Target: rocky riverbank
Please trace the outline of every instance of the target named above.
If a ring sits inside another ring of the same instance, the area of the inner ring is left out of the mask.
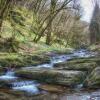
[[[1,85],[0,86],[2,90],[1,91],[1,95],[3,92],[3,95],[0,99],[5,98],[2,100],[11,100],[15,98],[15,100],[59,100],[65,100],[67,94],[74,93],[77,91],[83,90],[85,89],[88,93],[88,89],[100,89],[100,67],[99,69],[100,63],[100,57],[97,55],[90,54],[85,51],[77,52],[76,51],[73,53],[65,54],[45,53],[47,54],[36,56],[38,55],[33,56],[32,54],[31,59],[33,62],[37,61],[39,62],[38,64],[34,63],[34,65],[32,62],[29,67],[27,65],[29,62],[24,66],[19,67],[17,66],[14,71],[15,72],[9,72],[3,75],[1,72],[0,81]],[[81,100],[90,100],[88,99],[78,99]],[[19,97],[18,99],[16,97],[17,94]],[[27,57],[30,62],[30,55],[29,58]],[[3,71],[2,68],[1,66],[1,71]],[[86,95],[82,94],[83,95],[86,97]],[[72,99],[67,99],[70,100],[74,100]],[[60,93],[60,97],[58,96]],[[63,94],[65,95],[63,98]],[[72,94],[72,98],[74,97]],[[74,95],[77,96],[77,94]],[[20,95],[22,96],[21,98]],[[6,98],[3,97],[5,96]]]

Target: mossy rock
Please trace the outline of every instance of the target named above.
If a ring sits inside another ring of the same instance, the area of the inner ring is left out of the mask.
[[[96,45],[92,45],[88,47],[89,49],[90,50],[95,52],[99,52],[100,54],[100,45],[98,44]]]
[[[85,57],[81,58],[74,58],[67,61],[70,65],[71,64],[82,63],[86,63],[89,62],[87,63],[96,62],[99,66],[100,62],[100,57],[98,56],[96,57],[91,57],[83,58]]]
[[[45,63],[49,63],[50,62],[50,58],[47,56],[40,55],[36,54],[38,55],[35,55],[31,54],[33,55],[28,55],[24,54],[24,55],[17,53],[8,53],[6,54],[2,55],[4,54],[0,54],[0,65],[4,67],[8,67],[14,65],[18,68],[22,67],[26,66],[24,67],[29,66],[36,65]]]
[[[31,79],[37,80],[41,82],[44,82],[52,84],[56,84],[70,86],[74,85],[79,84],[84,80],[86,76],[85,77],[86,73],[85,71],[79,71],[69,70],[71,71],[67,70],[63,70],[49,69],[34,68],[32,69],[22,70],[16,71],[16,75],[22,77],[26,78]]]
[[[100,88],[100,67],[96,67],[98,68],[95,68],[87,78],[85,81],[85,84],[90,88]]]
[[[96,69],[97,65],[96,62],[88,62],[82,63],[78,63],[72,64],[74,63],[62,62],[64,63],[59,63],[54,65],[54,67],[58,69],[71,70],[75,70],[88,71],[92,71],[95,67]]]

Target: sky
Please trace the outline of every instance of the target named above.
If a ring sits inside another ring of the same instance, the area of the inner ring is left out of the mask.
[[[83,8],[83,13],[82,20],[89,22],[90,22],[90,20],[92,16],[93,8],[94,8],[93,4],[91,0],[81,0],[81,4]]]
[[[94,0],[81,0],[81,5],[83,9],[83,11],[82,15],[83,15],[81,19],[85,21],[90,22],[94,8],[94,6],[93,1],[96,1]],[[64,0],[60,0],[58,1],[62,1]],[[98,0],[97,0],[98,2],[100,1]]]

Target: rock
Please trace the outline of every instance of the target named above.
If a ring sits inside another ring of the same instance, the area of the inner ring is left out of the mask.
[[[91,51],[96,52],[100,52],[100,44],[96,44],[94,45],[90,45],[92,46],[88,47]]]
[[[51,92],[56,93],[60,93],[64,92],[64,87],[56,85],[52,85],[48,84],[50,85],[46,84],[43,84],[39,86],[39,90],[40,89]]]
[[[41,69],[35,68],[31,69],[23,70],[20,70],[15,72],[17,76],[18,76],[31,79],[37,80],[43,82],[54,84],[56,84],[70,86],[81,83],[84,79],[86,74],[86,72],[85,71],[81,72],[83,71],[77,71],[69,70],[71,71],[67,70],[63,70],[49,69],[43,69],[39,68]]]
[[[49,63],[50,61],[50,57],[45,55],[39,54],[33,54],[29,55],[31,54],[27,54],[13,53],[15,54],[11,53],[9,54],[8,52],[7,54],[3,54],[1,55],[0,53],[0,73],[3,66],[3,69],[5,67],[9,67],[13,65],[15,65],[15,68],[19,68],[28,66],[37,65],[45,63]]]
[[[49,93],[34,95],[35,94],[32,95],[28,95],[28,92],[27,94],[23,92],[15,91],[8,91],[5,90],[1,92],[0,90],[0,100],[59,100],[59,95],[55,94],[51,94]]]
[[[54,65],[54,67],[58,69],[71,70],[77,70],[86,71],[90,71],[94,69],[94,67],[95,69],[97,65],[96,62],[92,62],[80,63],[74,63],[76,64],[64,62],[63,63],[59,63]]]
[[[85,57],[81,58],[74,58],[67,61],[69,65],[70,64],[83,63],[87,63],[96,62],[98,64],[100,64],[100,57],[98,56],[96,57],[91,57],[83,58]]]
[[[11,85],[10,83],[12,82],[8,81],[0,80],[0,88],[4,89],[7,88],[5,89],[10,89]]]
[[[37,61],[41,63],[38,64],[49,63],[50,61],[50,57],[45,55],[39,54],[41,55],[33,55],[32,58],[33,61]]]
[[[100,88],[100,67],[96,67],[98,68],[95,68],[87,78],[85,82],[86,85],[90,88]]]

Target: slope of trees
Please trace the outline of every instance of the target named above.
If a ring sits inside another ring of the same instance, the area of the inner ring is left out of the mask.
[[[81,7],[79,1],[81,0],[65,0],[61,1],[57,0],[0,0],[0,31],[2,27],[1,35],[0,33],[2,40],[3,38],[3,43],[0,43],[1,44],[6,45],[11,48],[12,46],[13,51],[16,51],[16,48],[18,48],[19,43],[23,41],[28,42],[33,42],[37,43],[42,41],[43,42],[48,45],[57,44],[65,46],[65,47],[70,46],[76,47],[76,45],[79,46],[85,43],[81,43],[84,42],[84,34],[81,33],[83,32],[85,27],[87,27],[80,19],[82,15],[81,12]],[[4,25],[1,24],[4,22]]]

